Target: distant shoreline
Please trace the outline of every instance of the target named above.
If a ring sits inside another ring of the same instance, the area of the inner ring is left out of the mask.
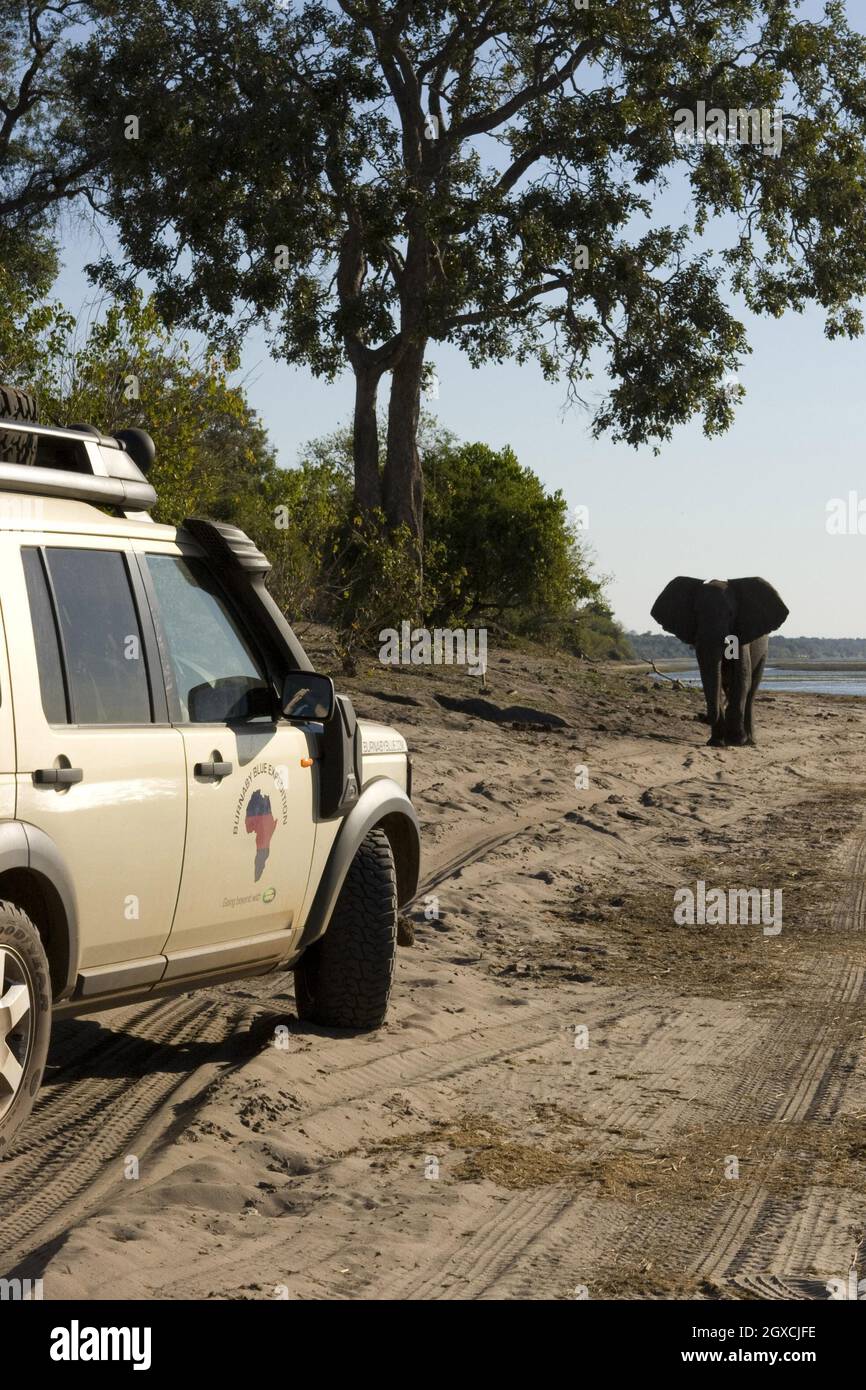
[[[866,671],[866,660],[854,659],[838,659],[834,660],[810,659],[776,659],[768,660],[766,664],[767,669],[798,670],[802,669],[836,671]]]
[[[866,671],[866,660],[855,659],[816,660],[802,659],[767,659],[766,670],[859,671]],[[655,660],[655,665],[659,671],[674,672],[689,670],[697,666],[697,658],[661,658]],[[639,669],[643,667],[652,669],[650,662],[645,660],[614,663],[622,669]]]

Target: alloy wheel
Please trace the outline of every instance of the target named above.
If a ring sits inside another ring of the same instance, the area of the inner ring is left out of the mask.
[[[14,948],[0,945],[0,1120],[10,1108],[21,1086],[31,1051],[33,1032],[33,1015],[30,977],[23,959]]]

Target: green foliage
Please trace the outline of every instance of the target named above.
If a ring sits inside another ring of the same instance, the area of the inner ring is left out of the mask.
[[[425,452],[425,539],[444,548],[451,582],[450,605],[452,612],[509,624],[542,613],[564,613],[600,592],[584,565],[576,532],[568,518],[566,502],[561,493],[548,494],[536,474],[520,464],[510,447],[497,451],[482,443],[456,444],[447,440]]]
[[[6,228],[0,228],[0,302],[4,306],[0,318],[0,380],[28,389],[35,382],[45,359],[54,360],[62,351],[65,340],[74,327],[74,319],[57,304],[48,300],[47,296],[57,270],[56,256],[50,242],[43,236],[34,236],[23,241]]]
[[[532,470],[521,465],[511,449],[495,450],[481,443],[462,443],[427,415],[421,421],[420,442],[425,477],[423,566],[420,583],[414,542],[408,532],[389,532],[381,515],[366,519],[350,514],[334,545],[343,582],[326,610],[342,629],[347,654],[371,642],[381,629],[406,619],[429,626],[486,622],[502,634],[542,636],[552,644],[611,659],[627,654],[627,645],[603,602],[601,581],[592,576],[590,563],[560,493],[549,494]],[[345,427],[307,446],[303,465],[311,470],[329,469],[345,477],[348,496],[352,433]],[[319,584],[319,591],[333,593],[333,585]]]
[[[125,303],[111,303],[79,325],[53,305],[41,311],[26,296],[19,304],[19,323],[33,326],[42,311],[45,323],[32,342],[33,357],[26,381],[38,394],[42,420],[58,424],[92,423],[108,434],[135,424],[149,430],[158,446],[152,477],[159,498],[155,518],[176,525],[190,514],[205,514],[240,525],[271,558],[270,591],[292,618],[326,621],[338,627],[344,660],[350,665],[359,649],[375,642],[381,629],[406,620],[429,625],[487,621],[505,632],[545,633],[551,642],[613,653],[617,635],[560,493],[549,494],[531,470],[521,465],[512,450],[460,442],[425,416],[420,437],[427,476],[425,543],[420,567],[416,541],[408,529],[389,528],[382,513],[359,517],[353,503],[350,430],[344,428],[308,444],[295,468],[279,468],[263,425],[249,405],[242,387],[230,383],[232,361],[206,353],[201,357],[162,324],[153,303],[135,291]]]
[[[106,282],[120,289],[141,269],[149,273],[164,314],[236,338],[238,322],[269,322],[275,354],[330,377],[346,366],[389,371],[408,342],[445,341],[461,347],[473,363],[536,357],[549,377],[562,376],[576,396],[593,375],[608,378],[592,426],[634,445],[667,439],[675,427],[699,414],[709,435],[728,428],[740,390],[729,382],[748,349],[743,325],[728,305],[736,292],[756,311],[776,315],[814,301],[823,308],[829,335],[860,333],[858,298],[866,292],[866,39],[851,29],[841,0],[808,19],[794,0],[738,0],[653,5],[640,0],[577,6],[569,0],[467,0],[422,5],[200,0],[140,0],[133,8],[110,9],[67,70],[84,152],[104,157],[107,209],[117,225],[125,260],[99,267]],[[755,144],[677,141],[676,112],[701,102],[728,110],[762,108],[784,114],[784,139],[776,156]],[[690,226],[665,226],[661,200],[668,183],[679,176],[693,195]],[[140,138],[127,139],[118,111],[140,113]],[[698,241],[714,221],[711,250]]]
[[[535,360],[585,405],[592,377],[602,378],[590,427],[634,446],[659,443],[696,415],[709,436],[728,429],[744,388],[732,383],[749,347],[736,304],[770,315],[820,305],[828,337],[860,335],[866,280],[866,38],[850,28],[842,0],[807,18],[797,0],[618,0],[577,6],[572,0],[431,0],[423,5],[355,0],[139,0],[124,6],[114,0],[0,1],[0,217],[13,261],[24,259],[63,201],[85,198],[113,221],[121,253],[90,269],[111,292],[124,297],[146,273],[165,322],[194,326],[233,352],[251,323],[267,325],[275,355],[330,379],[348,366],[357,374],[356,495],[368,514],[383,505],[392,528],[408,519],[420,536],[416,406],[429,342],[456,344],[472,363]],[[781,145],[676,139],[679,113],[699,105],[731,112],[765,111],[783,124]],[[376,389],[389,372],[393,388],[382,485],[369,447]],[[690,195],[687,225],[667,225],[663,196],[676,178]],[[166,508],[208,487],[177,464],[178,476],[165,478]],[[232,450],[230,417],[218,439]],[[553,588],[569,583],[565,562]]]
[[[629,631],[628,639],[637,658],[646,661],[662,659],[695,659],[694,650],[685,645],[672,635],[666,633],[654,634],[647,632],[640,634]]]
[[[600,599],[588,603],[580,610],[570,631],[563,631],[560,640],[562,646],[592,660],[606,661],[633,660],[635,655],[631,642],[607,605]]]
[[[837,638],[793,637],[770,635],[768,657],[774,661],[789,660],[844,661],[849,660],[866,661],[866,638]]]
[[[84,196],[94,203],[104,151],[99,148],[81,149],[78,116],[71,107],[70,56],[96,17],[106,17],[117,10],[116,0],[18,0],[0,0],[0,92],[2,99],[0,137],[0,263],[17,272],[26,267],[30,275],[49,247],[44,237],[55,227],[60,207]]]
[[[273,567],[267,584],[280,606],[296,621],[300,619],[328,621],[336,610],[344,585],[347,519],[351,513],[352,492],[351,477],[338,461],[305,457],[294,468],[277,468],[259,493],[246,492],[230,517],[247,532],[267,555]]]
[[[347,672],[354,672],[359,651],[371,648],[378,640],[379,632],[406,619],[420,623],[424,616],[419,585],[419,564],[415,539],[407,527],[388,529],[383,513],[378,511],[366,518],[353,514],[341,533],[339,586],[329,615],[338,632],[338,653]]]
[[[45,344],[30,378],[39,400],[41,419],[57,424],[93,423],[108,434],[132,425],[147,429],[159,444],[152,477],[159,496],[156,519],[176,524],[196,512],[228,518],[257,497],[263,500],[278,469],[264,429],[248,405],[241,388],[228,384],[232,363],[207,354],[197,359],[187,342],[172,335],[161,322],[152,302],[136,291],[125,305],[112,303],[89,323],[70,326]]]

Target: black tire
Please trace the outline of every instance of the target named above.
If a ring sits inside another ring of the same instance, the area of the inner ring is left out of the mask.
[[[38,420],[37,404],[34,396],[7,385],[0,384],[0,421],[5,420],[24,423],[34,423]],[[0,427],[0,461],[8,462],[31,466],[35,465],[37,453],[37,440],[35,436],[14,431],[4,431]]]
[[[51,991],[49,967],[39,933],[27,915],[11,903],[0,901],[0,1160],[8,1152],[13,1136],[29,1115],[41,1082],[47,1056],[51,1027]],[[20,1019],[16,1016],[22,999],[29,1005]],[[21,995],[22,984],[27,997]]]
[[[296,1006],[300,1018],[325,1026],[361,1031],[379,1028],[386,1016],[395,967],[397,927],[397,887],[393,856],[387,836],[380,830],[371,830],[356,853],[342,888],[329,926],[323,937],[309,947],[295,969]]]
[[[0,418],[13,421],[36,423],[38,418],[36,398],[31,394],[11,386],[0,384]]]

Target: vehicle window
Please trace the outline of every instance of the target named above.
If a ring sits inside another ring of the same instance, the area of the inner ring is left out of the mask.
[[[273,718],[273,699],[267,677],[205,563],[195,558],[150,554],[146,558],[152,580],[184,722],[209,723],[240,719]]]
[[[46,548],[45,555],[56,608],[62,655],[65,661],[71,722],[83,724],[138,724],[152,721],[149,684],[142,637],[124,558],[121,552],[58,548]]]
[[[87,474],[92,471],[85,448],[81,441],[36,435],[15,430],[0,430],[0,461],[42,467],[56,468],[74,472]]]
[[[35,547],[24,547],[22,555],[35,643],[43,709],[48,722],[61,724],[68,722],[68,708],[57,631],[41,557]]]

